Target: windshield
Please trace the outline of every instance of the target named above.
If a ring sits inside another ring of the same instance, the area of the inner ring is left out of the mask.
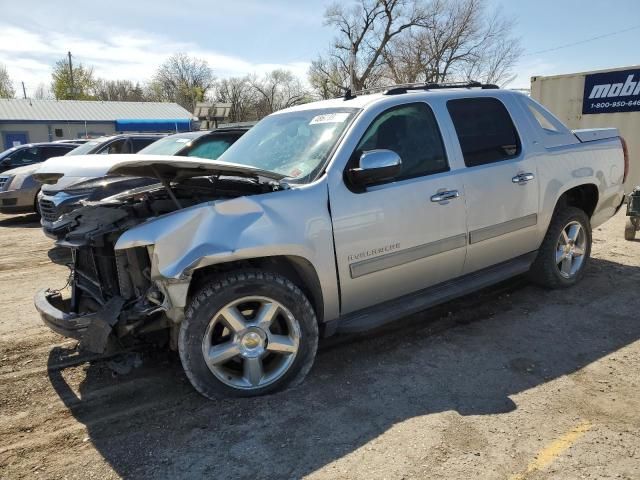
[[[65,155],[79,155],[88,154],[98,145],[106,141],[97,139],[93,140],[87,142],[72,150]]]
[[[165,155],[174,155],[193,141],[200,135],[188,135],[178,136],[176,135],[163,138],[149,145],[138,152],[138,154]]]
[[[244,135],[221,156],[220,160],[254,167],[264,170],[278,173],[302,181],[309,181],[328,159],[342,134],[351,122],[358,110],[353,108],[336,108],[332,109],[324,109],[302,110],[276,114],[266,117]]]

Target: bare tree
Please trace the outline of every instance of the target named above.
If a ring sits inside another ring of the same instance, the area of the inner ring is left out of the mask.
[[[389,44],[384,53],[389,79],[397,83],[426,82],[440,82],[475,79],[487,82],[503,83],[511,77],[511,70],[522,53],[519,42],[512,34],[514,24],[512,20],[503,17],[499,11],[487,12],[487,0],[433,0],[430,5],[430,15],[429,28],[417,29]]]
[[[15,90],[13,84],[6,68],[4,65],[0,64],[0,98],[14,98],[15,94]]]
[[[134,83],[129,80],[110,80],[98,79],[95,88],[95,95],[98,100],[109,101],[135,101],[140,102],[146,100],[143,90],[139,83]]]
[[[276,69],[266,74],[260,79],[254,76],[250,80],[251,85],[256,93],[256,109],[257,117],[261,118],[278,110],[303,103],[309,100],[309,96],[302,85],[299,79],[290,72],[285,70]]]
[[[327,58],[321,57],[316,60],[312,61],[308,73],[308,81],[314,93],[322,99],[326,99],[335,98],[343,94],[345,89],[349,82],[349,76],[348,67],[344,68],[341,64],[338,58]]]
[[[190,57],[183,53],[176,53],[169,58],[158,69],[148,88],[149,95],[156,100],[176,102],[189,111],[193,111],[197,102],[202,101],[207,93],[212,87],[214,83],[213,71],[205,60]]]
[[[214,96],[216,101],[231,104],[228,120],[231,122],[239,122],[252,120],[256,119],[256,113],[255,109],[256,99],[256,93],[252,86],[250,77],[234,77],[221,80],[216,84],[216,92]]]
[[[52,97],[50,90],[49,90],[45,84],[41,82],[42,83],[39,83],[34,92],[33,97],[35,99],[40,100],[47,99],[51,99]]]
[[[467,62],[463,70],[463,74],[466,80],[479,80],[485,83],[497,84],[504,87],[515,79],[517,75],[513,72],[513,68],[516,64],[522,54],[522,50],[518,42],[508,38],[498,40],[498,41],[482,50],[476,58],[472,61]]]
[[[513,36],[514,22],[502,16],[499,11],[488,12],[487,0],[401,0],[394,2],[387,0],[360,0],[357,9],[346,11],[340,6],[331,7],[326,14],[327,24],[336,28],[338,36],[329,55],[313,62],[309,72],[309,81],[317,94],[323,97],[335,94],[336,90],[343,89],[349,76],[350,54],[355,58],[355,69],[351,83],[358,89],[391,83],[436,82],[476,79],[489,82],[506,83],[512,76],[512,69],[522,52],[518,39]]]
[[[394,38],[413,27],[424,26],[429,17],[421,2],[414,0],[359,0],[358,6],[347,8],[337,3],[329,7],[325,13],[325,23],[338,31],[329,58],[320,57],[312,66],[310,77],[325,72],[325,80],[334,87],[345,89],[345,85],[336,84],[347,76],[354,89],[360,90],[377,83],[384,63],[383,52],[387,46]],[[325,84],[323,79],[319,85]]]

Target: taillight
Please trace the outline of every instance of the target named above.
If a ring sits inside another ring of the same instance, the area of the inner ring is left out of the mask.
[[[624,159],[624,168],[623,183],[625,183],[628,176],[630,163],[629,156],[629,154],[627,144],[625,140],[622,136],[618,137],[620,138],[622,146]]]

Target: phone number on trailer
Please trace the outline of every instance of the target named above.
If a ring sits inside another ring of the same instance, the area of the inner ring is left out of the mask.
[[[640,100],[630,100],[628,101],[605,102],[591,103],[591,109],[608,108],[625,107],[640,106]]]

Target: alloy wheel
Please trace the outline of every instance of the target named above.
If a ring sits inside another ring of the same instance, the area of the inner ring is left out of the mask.
[[[202,352],[208,368],[220,381],[233,388],[248,390],[265,387],[281,378],[288,370],[298,353],[300,340],[300,326],[290,311],[278,301],[266,297],[250,296],[236,300],[226,305],[213,316],[205,332],[202,344]]]
[[[565,226],[561,232],[557,242],[555,259],[557,267],[561,276],[568,279],[573,278],[580,270],[584,262],[586,249],[587,239],[586,232],[580,223],[576,221],[572,221]]]

